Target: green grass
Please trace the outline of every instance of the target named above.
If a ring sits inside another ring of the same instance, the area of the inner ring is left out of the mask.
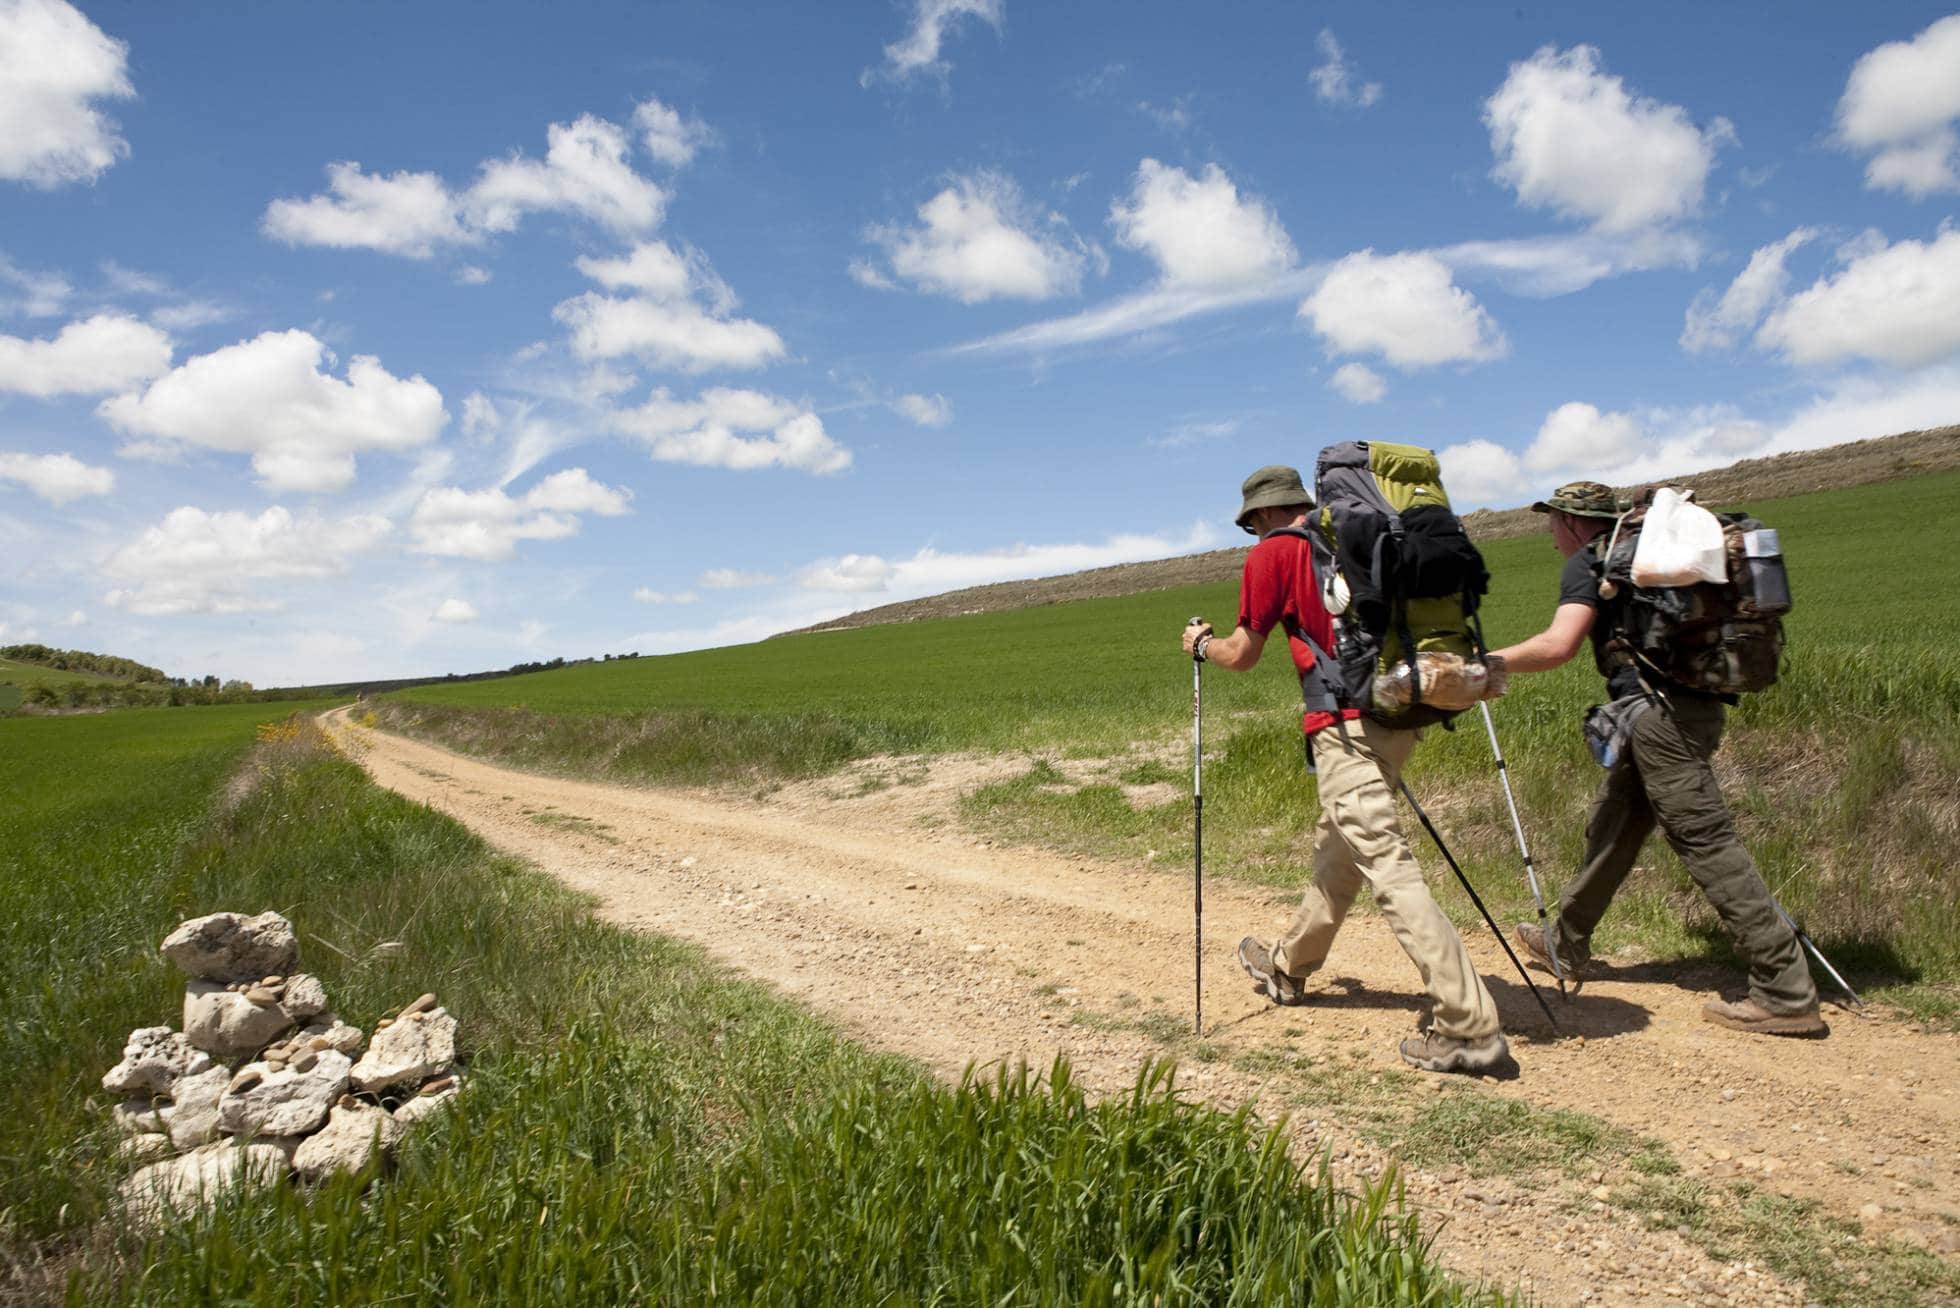
[[[1281,1133],[1183,1100],[1163,1067],[1143,1069],[1132,1093],[1093,1104],[1059,1063],[1046,1077],[982,1072],[955,1089],[847,1042],[805,1012],[714,967],[697,948],[598,924],[586,901],[486,846],[452,820],[379,789],[296,723],[257,728],[273,709],[243,706],[0,723],[0,849],[0,893],[13,909],[0,928],[0,1296],[94,1304],[433,1302],[1076,1302],[1449,1304],[1502,1302],[1448,1282],[1386,1182],[1351,1198],[1287,1157]],[[459,1017],[470,1086],[450,1116],[418,1133],[392,1174],[234,1203],[149,1240],[104,1222],[119,1172],[97,1082],[129,1028],[171,1018],[183,986],[153,946],[182,917],[226,907],[284,911],[342,1015],[363,1025],[427,988]]]
[[[1188,800],[1136,812],[1116,786],[1131,777],[1180,781],[1190,710],[1189,664],[1178,655],[1175,634],[1192,611],[1229,622],[1237,592],[1231,584],[788,638],[717,651],[590,665],[490,682],[414,689],[386,712],[392,725],[521,766],[641,781],[731,782],[819,774],[871,753],[964,750],[1117,759],[1107,781],[1069,791],[1038,771],[971,797],[967,816],[1012,837],[1136,858],[1153,848],[1174,862],[1189,858]],[[1960,473],[1949,472],[1751,506],[1781,532],[1796,597],[1784,680],[1734,713],[1720,768],[1746,840],[1776,892],[1855,981],[1891,986],[1898,1001],[1930,1020],[1952,1020],[1960,977],[1960,927],[1948,854],[1960,834],[1960,569],[1901,562],[1960,558]],[[1283,885],[1299,880],[1317,807],[1303,772],[1291,664],[1276,646],[1251,675],[1206,671],[1208,864],[1222,873]],[[1579,857],[1585,810],[1597,775],[1579,738],[1579,718],[1603,689],[1585,654],[1561,671],[1523,679],[1495,712],[1536,850],[1554,890]],[[1473,716],[1456,732],[1431,731],[1410,778],[1496,910],[1516,915],[1529,904],[1487,745]],[[1595,943],[1662,957],[1728,959],[1725,935],[1671,853],[1655,840]],[[1560,560],[1546,536],[1495,541],[1485,549],[1494,579],[1484,618],[1493,644],[1532,634],[1551,616]],[[1445,885],[1446,907],[1466,918],[1469,904]]]
[[[26,691],[42,686],[57,688],[79,685],[123,685],[119,679],[88,672],[63,670],[7,658],[0,657],[0,716],[9,713],[18,707]]]

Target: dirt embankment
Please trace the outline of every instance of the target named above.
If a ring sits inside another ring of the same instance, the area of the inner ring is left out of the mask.
[[[1692,484],[1699,501],[1712,507],[1886,481],[1960,467],[1960,426],[1948,426],[1814,450],[1741,461],[1727,467],[1618,488],[1625,498],[1653,484]],[[1112,597],[1237,579],[1247,548],[1236,547],[1175,558],[1114,566],[1055,577],[991,584],[873,608],[782,635],[790,635],[1036,607],[1081,599]],[[1543,530],[1543,519],[1526,509],[1479,510],[1465,516],[1466,527],[1476,541],[1496,540]]]
[[[1288,1112],[1302,1154],[1330,1150],[1339,1176],[1376,1175],[1394,1159],[1452,1268],[1529,1290],[1541,1303],[1802,1305],[1812,1296],[1741,1252],[1715,1257],[1700,1223],[1740,1218],[1748,1192],[1820,1207],[1840,1243],[1847,1225],[1876,1247],[1889,1235],[1954,1256],[1960,1245],[1960,1042],[1892,1018],[1829,1010],[1830,1038],[1801,1042],[1736,1035],[1700,1021],[1702,1000],[1741,989],[1735,973],[1662,964],[1609,966],[1568,1006],[1551,997],[1565,1034],[1556,1039],[1493,941],[1481,932],[1466,937],[1512,1035],[1519,1075],[1499,1083],[1406,1074],[1394,1043],[1416,1025],[1422,992],[1414,970],[1378,917],[1357,911],[1305,1008],[1275,1009],[1251,994],[1231,955],[1240,934],[1271,935],[1289,911],[1283,898],[1229,881],[1207,884],[1203,1040],[1191,1039],[1192,913],[1190,874],[998,846],[959,831],[956,798],[1010,764],[984,759],[883,760],[761,798],[621,787],[519,773],[349,723],[344,710],[328,723],[380,783],[435,807],[595,899],[607,918],[688,939],[827,1014],[863,1042],[909,1054],[951,1076],[972,1062],[1068,1056],[1091,1086],[1120,1091],[1146,1058],[1177,1055],[1186,1089],[1214,1104]],[[1551,1110],[1584,1112],[1619,1139],[1560,1167],[1575,1127]],[[1509,1113],[1538,1114],[1509,1143],[1433,1145],[1503,1129]],[[1676,1218],[1670,1204],[1688,1195],[1700,1206]]]

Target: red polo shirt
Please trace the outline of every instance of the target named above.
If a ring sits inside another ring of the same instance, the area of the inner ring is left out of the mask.
[[[1260,541],[1247,555],[1243,572],[1237,625],[1264,636],[1277,627],[1286,628],[1289,648],[1296,670],[1303,674],[1315,665],[1313,648],[1293,633],[1299,630],[1330,652],[1334,643],[1332,619],[1325,610],[1313,572],[1311,545],[1307,540],[1291,535],[1271,535]],[[1335,723],[1336,715],[1322,710],[1303,712],[1302,727],[1308,735]],[[1352,720],[1362,716],[1357,709],[1343,709],[1339,717]]]

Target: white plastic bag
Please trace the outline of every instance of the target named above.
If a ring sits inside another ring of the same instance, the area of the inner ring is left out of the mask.
[[[1727,581],[1727,560],[1722,525],[1715,515],[1690,501],[1681,491],[1667,486],[1656,491],[1644,519],[1631,568],[1632,583],[1642,587],[1674,587],[1706,582],[1721,584]]]

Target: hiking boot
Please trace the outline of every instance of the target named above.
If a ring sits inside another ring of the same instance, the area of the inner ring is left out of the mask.
[[[1546,943],[1546,931],[1542,926],[1521,923],[1514,926],[1513,938],[1523,950],[1529,966],[1558,977],[1558,969],[1554,967],[1552,955]],[[1583,983],[1579,968],[1567,963],[1564,967],[1564,978],[1575,996]]]
[[[1790,1013],[1775,1013],[1751,997],[1735,1002],[1712,1000],[1705,1004],[1702,1011],[1705,1020],[1730,1029],[1759,1034],[1801,1036],[1826,1034],[1828,1029],[1815,1002],[1805,1009]]]
[[[1478,1075],[1491,1071],[1508,1057],[1508,1043],[1500,1032],[1480,1039],[1467,1039],[1448,1036],[1431,1031],[1400,1042],[1399,1053],[1404,1062],[1425,1071]]]
[[[1255,937],[1247,936],[1238,945],[1237,957],[1243,969],[1257,983],[1255,987],[1277,1005],[1296,1006],[1307,1002],[1302,980],[1280,970],[1273,962],[1269,947]]]

